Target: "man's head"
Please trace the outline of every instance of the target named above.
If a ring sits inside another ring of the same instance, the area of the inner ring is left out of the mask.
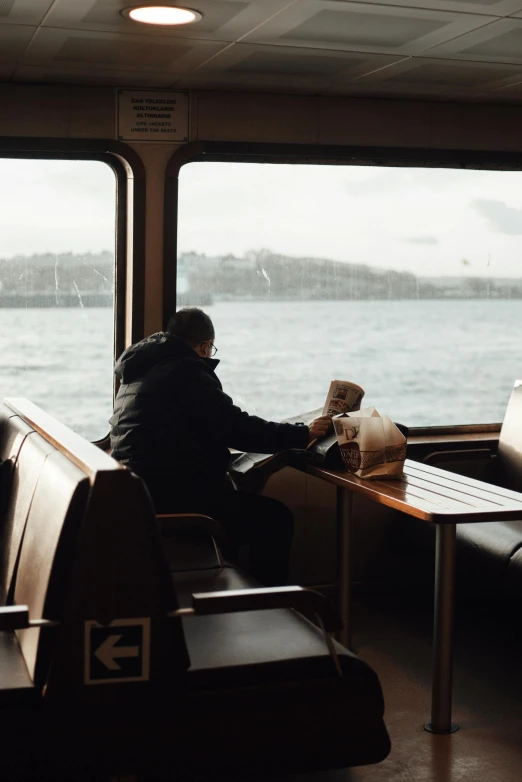
[[[184,308],[178,311],[169,319],[166,331],[180,339],[192,347],[199,356],[206,358],[212,356],[214,346],[215,332],[212,322],[209,316],[198,308]]]

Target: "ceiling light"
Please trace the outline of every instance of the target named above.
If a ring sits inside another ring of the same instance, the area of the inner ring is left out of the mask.
[[[120,12],[125,16],[134,21],[147,24],[162,25],[183,25],[198,21],[202,18],[202,14],[191,9],[172,6],[158,5],[154,6],[141,6],[128,8]]]

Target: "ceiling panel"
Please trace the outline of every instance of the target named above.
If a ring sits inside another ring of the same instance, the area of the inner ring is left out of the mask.
[[[472,14],[483,14],[501,17],[507,16],[518,11],[522,11],[522,0],[407,0],[374,0],[363,0],[366,4],[389,5],[398,5],[409,8],[416,8],[428,10],[445,11],[449,11]],[[339,3],[344,0],[338,0]]]
[[[156,73],[152,72],[142,73],[138,72],[97,70],[92,68],[79,68],[43,66],[31,66],[24,65],[16,67],[12,81],[26,81],[39,82],[88,85],[95,86],[114,85],[115,79],[120,87],[159,88],[171,88],[179,77],[161,72]]]
[[[516,19],[504,19],[495,22],[482,29],[463,36],[456,41],[435,47],[429,51],[430,56],[441,57],[445,58],[489,62],[522,64],[522,20]]]
[[[190,39],[176,40],[153,36],[132,36],[112,33],[84,32],[47,28],[39,28],[30,46],[21,60],[19,64],[30,65],[68,65],[80,67],[90,64],[95,67],[116,72],[135,71],[157,71],[160,67],[163,71],[181,74],[191,70],[224,48],[227,44],[222,42],[208,41],[195,41]]]
[[[0,0],[0,19],[8,17],[11,13],[13,9],[14,0]]]
[[[410,85],[417,84],[435,88],[478,91],[490,90],[522,79],[522,66],[517,66],[489,63],[474,63],[458,61],[448,61],[432,58],[423,58],[414,58],[395,64],[384,71],[366,76],[364,81]]]
[[[193,7],[203,14],[202,20],[193,24],[176,27],[154,27],[154,34],[171,38],[216,39],[231,42],[249,32],[290,4],[291,0],[196,0],[185,3],[189,7]],[[118,32],[139,35],[150,35],[151,26],[137,23],[122,16],[120,11],[138,3],[126,0],[57,0],[45,21],[45,25],[83,30]]]
[[[424,58],[412,58],[393,65],[386,69],[359,79],[355,85],[358,90],[368,90],[368,95],[377,92],[406,97],[442,97],[458,99],[486,99],[489,94],[503,87],[522,81],[522,67],[488,63],[475,63]],[[334,84],[330,92],[336,92]]]
[[[522,99],[522,80],[515,84],[495,90],[488,94],[488,100],[499,101],[506,102],[504,101],[516,102],[520,103]]]
[[[0,82],[6,80],[130,87],[206,89],[281,92],[318,95],[357,95],[467,100],[521,101],[522,97],[522,0],[306,0],[195,0],[189,3],[203,13],[202,21],[193,25],[171,28],[135,24],[121,16],[120,11],[132,2],[121,0],[0,0]]]
[[[0,63],[6,64],[14,64],[20,58],[37,29],[29,26],[23,26],[8,25],[0,27]]]
[[[39,25],[52,5],[53,0],[0,0],[0,24]]]
[[[300,0],[246,37],[244,41],[266,44],[381,53],[410,55],[418,53],[494,21],[495,17],[491,16],[427,10],[328,0]]]
[[[5,65],[0,62],[0,82],[5,82],[9,81],[15,70],[15,66],[9,65]]]
[[[319,93],[327,86],[333,82],[345,83],[401,60],[401,56],[361,53],[341,52],[329,50],[307,49],[239,43],[223,51],[210,62],[202,66],[194,73],[184,79],[184,84],[188,83],[192,86],[227,86],[235,88],[258,88],[282,90],[299,90],[300,92]]]
[[[210,90],[222,92],[240,92],[281,94],[308,95],[323,94],[323,90],[313,84],[302,79],[293,79],[289,78],[284,81],[275,77],[263,76],[253,79],[221,73],[203,75],[198,72],[183,76],[176,85],[176,89],[189,90]]]
[[[487,100],[482,94],[478,95],[473,93],[430,89],[426,90],[419,86],[405,86],[381,84],[362,86],[361,82],[354,82],[344,89],[333,87],[326,92],[324,96],[340,97],[387,99],[425,101],[452,101],[460,103],[465,102],[483,102]]]

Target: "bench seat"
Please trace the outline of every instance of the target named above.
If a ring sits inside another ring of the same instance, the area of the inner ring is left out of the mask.
[[[522,519],[515,521],[498,521],[456,524],[457,553],[456,581],[459,594],[472,596],[500,592],[522,595]],[[489,450],[479,447],[461,451],[437,451],[426,457],[425,462],[458,474],[463,472],[463,465],[467,463],[472,466],[473,474],[480,473],[480,479],[508,490],[522,492],[522,381],[516,381],[508,405],[499,438],[497,455],[493,455]],[[435,525],[419,523],[413,518],[402,519],[396,530],[395,540],[403,551],[413,556],[414,561],[413,568],[417,576],[429,575],[431,570],[425,566],[427,557],[434,554]]]
[[[222,676],[231,684],[255,684],[265,681],[286,681],[298,678],[319,678],[332,675],[333,665],[325,641],[323,632],[299,613],[291,609],[274,610],[191,617],[182,620],[191,663],[188,673],[191,686],[209,686],[213,680],[218,684]],[[175,574],[173,578],[181,606],[189,606],[192,593],[254,588],[259,586],[253,578],[232,568],[227,567],[217,571],[212,571]],[[334,646],[339,657],[346,682],[354,680],[371,687],[376,685],[375,694],[382,707],[382,697],[376,676],[366,663],[334,641]]]
[[[219,773],[307,771],[379,762],[389,754],[390,742],[383,720],[384,702],[378,675],[367,664],[336,644],[342,674],[340,678],[322,632],[297,611],[283,607],[230,613],[230,604],[201,606],[202,615],[186,615],[194,593],[258,588],[254,579],[230,566],[216,567],[214,554],[211,568],[171,573],[157,520],[144,484],[131,472],[23,399],[7,403],[20,414],[0,417],[0,442],[20,443],[13,461],[13,480],[2,527],[8,553],[1,574],[4,592],[18,605],[26,605],[37,625],[0,633],[0,726],[3,736],[2,767],[10,780],[90,780],[102,767],[107,776],[138,774],[161,779],[214,776]],[[8,437],[5,429],[18,428],[22,434]],[[256,594],[265,600],[270,591]],[[174,535],[168,545],[175,549]]]

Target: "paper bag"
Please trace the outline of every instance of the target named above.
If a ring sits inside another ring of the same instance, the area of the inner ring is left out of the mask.
[[[378,479],[394,479],[402,475],[407,446],[405,437],[388,416],[380,416],[375,408],[365,408],[361,410],[333,418],[333,423],[343,462],[348,471],[361,478]]]

